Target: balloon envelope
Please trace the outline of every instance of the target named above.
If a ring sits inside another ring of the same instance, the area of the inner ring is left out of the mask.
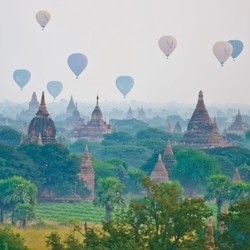
[[[78,53],[74,53],[69,56],[67,61],[70,68],[75,75],[77,79],[79,76],[83,71],[86,67],[88,63],[88,59],[87,58],[84,54]]]
[[[166,35],[168,36],[163,36],[159,39],[158,44],[163,53],[167,56],[167,59],[172,52],[173,52],[177,45],[177,43],[176,39],[172,36]]]
[[[242,51],[244,46],[242,41],[238,40],[230,40],[228,41],[233,47],[233,51],[231,57],[234,59],[239,56],[239,55]]]
[[[130,76],[119,76],[116,80],[116,85],[119,91],[123,94],[124,98],[126,97],[126,96],[130,91],[133,87],[134,83],[134,81],[132,77]]]
[[[222,67],[223,65],[231,55],[233,51],[233,47],[229,42],[223,41],[218,41],[220,42],[216,42],[213,47],[213,52],[215,56],[221,64]]]
[[[47,89],[51,96],[55,99],[61,92],[63,88],[63,84],[59,81],[51,81],[47,83]]]
[[[42,11],[38,11],[36,15],[36,19],[40,26],[44,29],[44,28],[48,23],[49,22],[51,17],[49,12],[44,10],[40,10]]]
[[[29,71],[25,69],[17,69],[19,70],[15,70],[13,74],[13,77],[15,81],[19,86],[21,89],[22,90],[24,86],[28,83],[31,77],[31,75]]]

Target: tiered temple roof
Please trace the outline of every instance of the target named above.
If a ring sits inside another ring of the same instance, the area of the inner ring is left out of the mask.
[[[47,110],[47,108],[45,102],[44,92],[42,92],[42,95],[40,105],[38,110],[35,116],[31,121],[28,128],[28,142],[40,144],[53,143],[57,142],[56,141],[55,137],[56,135],[56,129],[54,123],[49,114]]]
[[[104,121],[102,112],[99,105],[99,97],[97,96],[96,106],[95,107],[93,111],[91,116],[91,120],[85,124],[84,123],[79,125],[72,129],[71,134],[71,139],[72,141],[76,141],[80,139],[84,139],[92,141],[96,141],[101,142],[103,139],[103,135],[109,133],[111,133],[114,129],[111,125]]]
[[[210,118],[207,110],[205,106],[203,96],[203,92],[201,91],[199,92],[198,101],[196,107],[188,124],[187,131],[183,136],[182,143],[186,146],[194,148],[207,148],[222,147],[231,146],[219,133],[218,127],[215,119],[213,123]]]
[[[239,135],[243,135],[245,132],[245,131],[249,129],[247,124],[243,122],[243,120],[239,109],[238,112],[233,123],[231,125],[227,130],[227,133],[230,133]]]

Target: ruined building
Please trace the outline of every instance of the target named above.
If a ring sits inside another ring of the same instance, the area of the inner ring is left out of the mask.
[[[40,145],[48,143],[55,143],[56,141],[55,137],[56,135],[56,129],[54,123],[49,114],[46,107],[45,101],[44,92],[42,92],[41,102],[40,103],[39,108],[35,115],[35,116],[31,121],[28,127],[28,136],[27,141],[31,143],[36,143]]]
[[[111,125],[104,121],[102,112],[99,105],[99,97],[97,96],[96,106],[95,107],[91,115],[91,119],[87,123],[87,124],[83,123],[79,124],[74,128],[71,131],[71,141],[76,141],[82,139],[93,141],[101,142],[103,139],[103,135],[109,133],[111,133],[114,129]]]
[[[157,163],[156,164],[150,176],[150,180],[157,183],[160,183],[169,181],[168,173],[165,166],[164,165],[163,160],[162,162],[161,154],[159,154]]]
[[[182,144],[188,147],[197,148],[205,148],[226,147],[231,145],[224,139],[220,134],[216,121],[215,119],[213,123],[210,118],[207,110],[204,103],[203,96],[203,92],[201,91],[199,92],[198,101],[196,107],[188,124],[187,129],[182,139]]]
[[[84,151],[81,167],[81,171],[78,175],[78,178],[84,182],[84,184],[88,190],[89,192],[89,193],[88,197],[83,197],[86,198],[88,200],[93,201],[94,199],[94,189],[95,183],[94,178],[95,180],[95,175],[93,167],[92,162],[87,146],[86,147]]]

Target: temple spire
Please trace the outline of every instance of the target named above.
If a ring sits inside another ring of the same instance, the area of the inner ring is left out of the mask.
[[[43,90],[41,100],[38,112],[37,111],[36,115],[46,116],[49,116],[49,114],[46,107],[45,100],[44,92]]]
[[[96,102],[96,107],[99,107],[99,97],[97,93]]]

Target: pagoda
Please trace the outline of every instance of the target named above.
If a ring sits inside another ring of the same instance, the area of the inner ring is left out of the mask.
[[[235,119],[231,125],[227,130],[227,133],[232,134],[240,135],[244,135],[247,130],[249,129],[247,124],[243,122],[243,120],[239,109],[238,112],[235,118]]]
[[[212,123],[209,115],[204,103],[203,94],[200,90],[198,97],[198,101],[196,107],[188,124],[187,129],[183,136],[182,140],[182,144],[188,147],[197,148],[207,148],[226,147],[231,145],[223,137],[219,133],[218,127],[215,119]]]
[[[78,178],[83,181],[84,184],[89,191],[90,192],[87,198],[85,199],[92,201],[94,200],[94,195],[95,175],[93,167],[92,162],[88,149],[87,145],[85,149],[86,150],[84,150],[80,173],[78,174]]]
[[[140,120],[145,121],[146,119],[146,114],[142,106],[141,106],[140,110],[139,108],[137,119]]]
[[[126,119],[128,120],[129,119],[133,119],[133,113],[131,107],[129,107],[129,111],[128,109]]]
[[[91,115],[91,119],[86,123],[88,124],[82,123],[78,124],[76,127],[71,130],[71,141],[76,141],[82,139],[88,140],[91,141],[101,142],[103,139],[104,134],[111,133],[114,129],[111,125],[104,121],[102,112],[99,105],[99,98],[97,95],[96,101],[96,105]]]
[[[69,103],[66,109],[66,113],[71,115],[75,110],[76,108],[76,106],[73,99],[73,96],[71,95]]]
[[[38,109],[39,107],[39,103],[37,97],[36,92],[33,92],[31,99],[29,103],[29,106],[27,110],[24,110],[18,115],[17,119],[20,120],[29,120],[33,118],[34,114]]]
[[[162,160],[169,174],[170,175],[171,175],[171,171],[173,167],[177,164],[177,161],[175,157],[172,149],[172,145],[170,140],[168,140],[167,144],[162,157]]]
[[[49,114],[46,107],[45,101],[44,92],[42,92],[41,102],[40,103],[38,111],[37,111],[35,116],[31,121],[28,127],[28,136],[27,141],[31,143],[35,143],[40,145],[48,143],[55,143],[56,141],[55,137],[56,135],[56,129],[54,123]]]
[[[161,154],[159,154],[157,163],[156,164],[152,172],[151,171],[150,179],[152,182],[159,183],[165,182],[169,181],[168,173],[164,164],[162,160]]]
[[[176,134],[181,134],[182,132],[182,128],[179,121],[177,121],[174,127],[173,133]]]
[[[236,183],[240,183],[241,182],[241,178],[239,173],[238,168],[236,168],[232,179],[232,182]]]

